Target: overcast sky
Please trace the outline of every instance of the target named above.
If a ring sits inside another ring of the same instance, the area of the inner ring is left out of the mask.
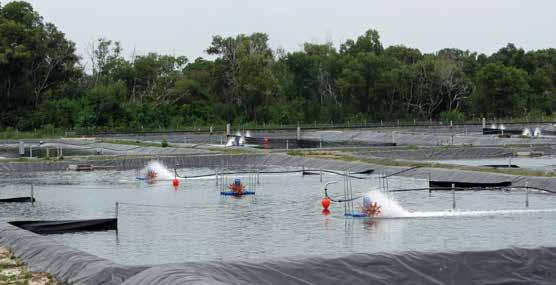
[[[52,22],[77,44],[78,53],[84,56],[87,44],[100,37],[121,41],[128,56],[134,48],[141,54],[153,51],[166,54],[184,55],[191,59],[207,55],[203,52],[209,45],[213,35],[229,36],[243,33],[264,32],[270,36],[270,43],[273,48],[283,48],[288,51],[299,50],[304,42],[319,42],[332,41],[337,45],[347,39],[356,37],[369,28],[377,29],[385,46],[400,44],[417,48],[425,52],[433,52],[446,47],[456,47],[490,54],[510,42],[527,50],[556,47],[556,0],[457,0],[346,0],[342,1],[320,0],[211,0],[207,1],[167,0],[150,1],[132,0],[29,0],[47,22]]]

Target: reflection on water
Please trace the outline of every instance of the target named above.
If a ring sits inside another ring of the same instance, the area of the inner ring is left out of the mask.
[[[332,175],[325,175],[322,184],[317,176],[302,176],[298,174],[261,176],[261,184],[255,196],[237,198],[220,196],[214,178],[183,180],[178,190],[174,190],[169,180],[150,184],[135,180],[135,171],[114,172],[101,171],[88,173],[70,172],[29,173],[24,174],[0,173],[0,197],[19,196],[28,190],[27,182],[35,184],[36,204],[8,204],[0,206],[0,220],[102,218],[114,216],[116,201],[135,204],[166,205],[171,207],[151,207],[122,204],[119,209],[119,232],[80,233],[48,236],[62,243],[124,264],[149,264],[190,261],[255,259],[290,256],[316,255],[329,257],[359,252],[387,252],[409,250],[447,250],[492,249],[511,246],[526,246],[555,245],[553,237],[556,233],[556,212],[507,212],[508,209],[524,209],[525,192],[474,192],[456,193],[458,211],[501,211],[470,215],[466,212],[450,211],[452,194],[439,192],[398,193],[392,197],[413,217],[409,219],[374,220],[343,217],[343,205],[332,203],[329,215],[323,215],[320,203],[324,183],[342,179]],[[556,209],[556,196],[532,193],[529,197],[530,209]],[[426,180],[403,178],[391,178],[389,188],[417,188],[426,186]],[[377,179],[355,180],[351,181],[356,195],[378,189]],[[190,175],[215,172],[209,169],[179,171]],[[330,187],[330,194],[336,196],[343,191],[341,183]]]

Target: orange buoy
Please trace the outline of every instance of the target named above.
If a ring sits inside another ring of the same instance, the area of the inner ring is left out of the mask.
[[[324,210],[328,210],[329,207],[331,202],[329,198],[325,197],[321,200],[321,204]]]
[[[179,180],[176,178],[175,177],[172,181],[172,185],[175,187],[179,186]]]

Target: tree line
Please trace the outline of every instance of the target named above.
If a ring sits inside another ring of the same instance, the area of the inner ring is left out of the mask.
[[[270,124],[365,122],[384,120],[461,120],[482,117],[539,117],[552,115],[556,106],[556,49],[525,51],[510,43],[490,55],[447,47],[434,53],[423,53],[417,49],[399,45],[384,47],[376,30],[369,30],[355,39],[349,39],[337,47],[330,43],[305,43],[302,50],[291,52],[269,48],[268,35],[261,33],[228,37],[214,36],[206,51],[210,59],[150,53],[125,57],[118,41],[99,39],[90,45],[87,60],[90,64],[86,69],[82,63],[86,60],[76,54],[75,46],[55,25],[45,22],[29,3],[17,1],[0,6],[0,129],[13,128],[20,130],[47,128],[110,130],[168,128],[181,128],[193,125],[222,124],[226,122]]]

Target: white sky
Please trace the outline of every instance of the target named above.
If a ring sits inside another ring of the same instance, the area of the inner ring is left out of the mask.
[[[200,55],[206,57],[204,51],[209,45],[213,35],[231,36],[241,33],[263,32],[269,34],[271,47],[290,51],[299,50],[304,42],[318,42],[333,41],[336,45],[350,38],[355,38],[370,28],[378,29],[384,46],[399,44],[417,48],[424,52],[433,52],[445,47],[455,47],[489,54],[511,42],[527,50],[556,47],[556,0],[457,0],[348,0],[342,1],[320,0],[217,0],[205,1],[175,0],[144,1],[138,0],[30,0],[37,11],[49,22],[53,23],[77,44],[78,53],[85,56],[87,44],[99,37],[120,41],[124,48],[124,55],[130,55],[135,47],[139,55],[152,51],[164,54],[184,55],[192,60]]]

